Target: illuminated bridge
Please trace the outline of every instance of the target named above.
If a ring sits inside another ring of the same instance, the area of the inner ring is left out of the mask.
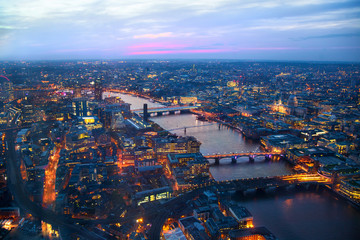
[[[224,153],[223,154],[217,153],[206,155],[203,156],[208,159],[213,159],[215,160],[215,164],[219,164],[221,159],[227,158],[231,158],[232,162],[232,163],[236,163],[238,157],[249,157],[249,162],[254,162],[255,158],[258,156],[264,156],[265,158],[265,160],[270,160],[272,156],[280,156],[280,154],[279,153],[271,152],[243,152],[237,153]]]
[[[229,181],[220,181],[215,184],[219,192],[228,191],[240,191],[245,193],[253,191],[262,191],[273,190],[276,188],[284,187],[307,184],[331,184],[331,179],[325,177],[318,174],[293,174],[289,175],[270,177],[261,177],[257,178],[241,179]]]
[[[196,109],[199,107],[197,106],[170,106],[168,107],[162,107],[152,108],[148,108],[148,115],[151,117],[166,115],[173,114],[189,113],[192,109]],[[143,115],[143,109],[136,109],[131,111],[136,114]]]

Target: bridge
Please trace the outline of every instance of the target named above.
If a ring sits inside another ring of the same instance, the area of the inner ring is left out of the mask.
[[[198,108],[198,106],[191,106],[188,105],[184,106],[171,106],[151,108],[148,108],[148,117],[163,116],[161,115],[177,114],[186,113],[190,112],[190,110]],[[136,110],[132,110],[132,112],[139,115],[143,115],[143,109],[134,109]]]
[[[197,125],[189,126],[181,127],[170,129],[169,129],[158,131],[158,133],[163,132],[169,132],[179,130],[183,130],[185,134],[187,129],[202,127],[211,126],[217,124],[215,123],[216,122],[202,125]],[[220,129],[220,124],[219,127]]]
[[[331,184],[331,179],[325,177],[318,174],[293,174],[289,175],[270,177],[264,177],[244,179],[240,179],[229,181],[221,181],[217,182],[216,186],[218,191],[222,192],[231,191],[237,191],[241,192],[246,193],[250,191],[265,191],[283,187],[305,184]]]
[[[217,153],[207,155],[203,155],[205,158],[209,159],[213,159],[215,160],[215,164],[218,165],[219,164],[221,159],[227,158],[231,158],[232,163],[236,163],[237,162],[237,158],[242,157],[249,157],[249,162],[254,162],[255,158],[258,156],[265,156],[265,160],[270,160],[272,156],[277,156],[281,155],[279,153],[271,152],[243,152],[237,153],[224,153],[223,154]]]

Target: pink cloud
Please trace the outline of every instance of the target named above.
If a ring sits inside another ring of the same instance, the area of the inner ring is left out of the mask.
[[[172,37],[174,36],[172,32],[163,32],[165,33],[150,34],[136,35],[132,37],[135,39],[141,39],[146,38],[153,39],[167,37]]]
[[[164,54],[168,54],[187,53],[211,53],[224,52],[228,50],[222,49],[195,49],[193,50],[166,50],[148,51],[144,51],[130,52],[129,55],[149,55]]]
[[[261,47],[257,48],[239,48],[235,49],[238,51],[247,50],[297,50],[300,48],[284,47]]]
[[[182,44],[163,43],[146,43],[148,44],[143,44],[130,46],[127,48],[132,49],[143,49],[162,48],[166,49],[173,48],[184,48],[189,46]]]

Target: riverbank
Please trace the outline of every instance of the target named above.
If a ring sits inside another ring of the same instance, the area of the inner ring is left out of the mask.
[[[360,203],[355,201],[347,196],[342,194],[341,192],[335,190],[328,186],[327,185],[328,190],[336,197],[338,197],[349,203],[349,204],[359,211],[360,211]]]

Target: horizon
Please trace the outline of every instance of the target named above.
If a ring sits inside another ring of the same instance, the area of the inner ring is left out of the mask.
[[[246,59],[216,58],[207,58],[209,59],[203,58],[111,58],[94,58],[80,59],[73,58],[75,59],[23,59],[1,60],[0,58],[0,63],[15,62],[77,62],[82,61],[86,62],[105,61],[153,61],[201,61],[237,62],[252,63],[297,63],[320,64],[360,64],[360,60],[358,61],[349,61],[343,60],[345,61],[323,60],[324,61],[318,60],[319,61],[313,60],[282,60],[260,59]]]
[[[285,0],[280,2],[273,0],[212,0],[192,2],[191,0],[177,0],[170,2],[159,0],[150,1],[140,0],[130,3],[126,1],[70,0],[56,1],[36,0],[29,2],[25,0],[12,0],[4,3],[0,11],[3,21],[0,25],[0,60],[7,61],[28,60],[131,59],[141,60],[148,59],[229,59],[251,61],[360,62],[360,2],[355,0],[327,0],[297,1]]]

